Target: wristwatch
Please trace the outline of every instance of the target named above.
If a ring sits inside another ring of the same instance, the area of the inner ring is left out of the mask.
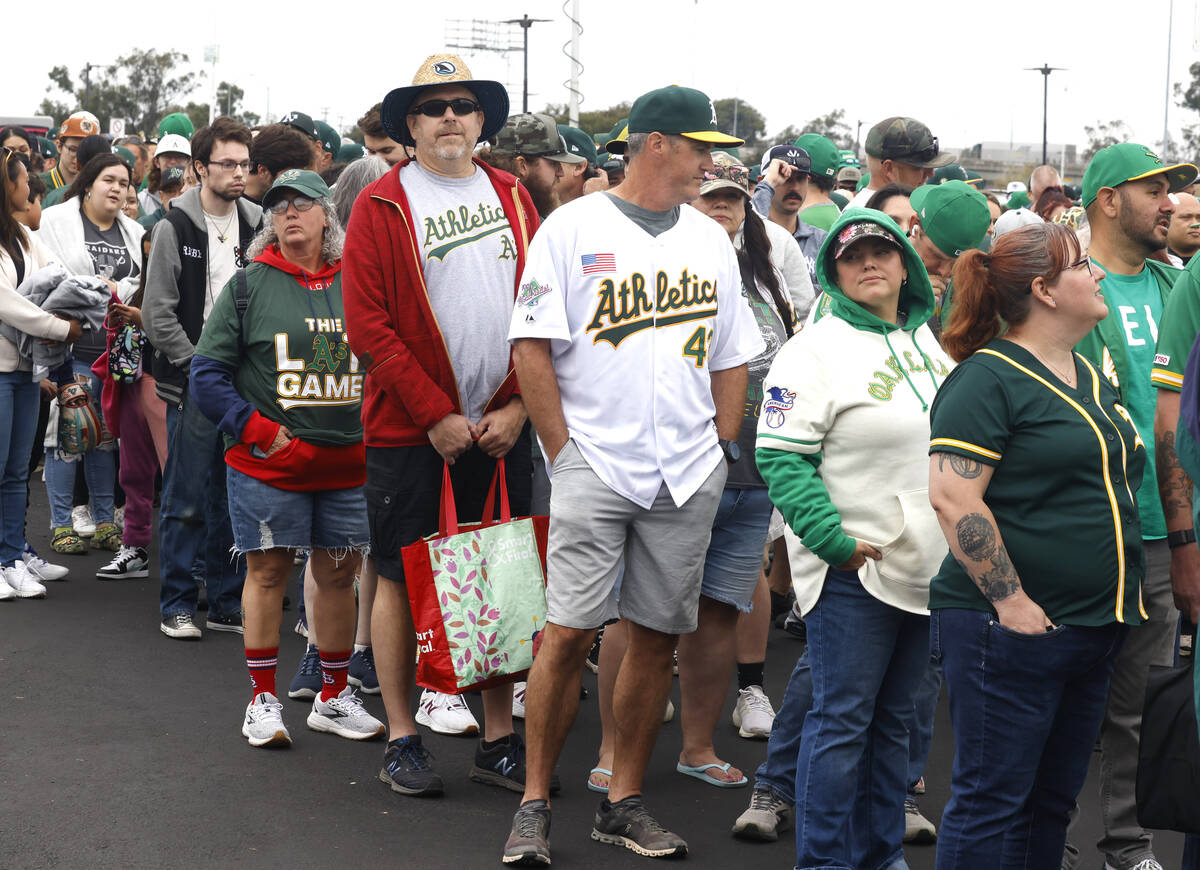
[[[719,439],[718,443],[721,448],[727,462],[730,465],[734,464],[739,460],[741,455],[739,446],[737,441],[729,439]]]
[[[1168,533],[1166,537],[1167,542],[1170,549],[1174,549],[1188,544],[1195,543],[1197,539],[1194,529],[1187,529]]]

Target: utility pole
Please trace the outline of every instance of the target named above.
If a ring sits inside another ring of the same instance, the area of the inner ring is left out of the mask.
[[[1042,156],[1042,164],[1047,164],[1047,151],[1048,147],[1047,143],[1048,115],[1048,81],[1050,73],[1054,71],[1065,71],[1066,68],[1056,68],[1050,67],[1044,63],[1042,67],[1034,68],[1025,68],[1026,71],[1036,71],[1042,74],[1044,78],[1044,100],[1043,123]]]
[[[519,25],[523,31],[523,92],[522,113],[529,113],[528,95],[529,97],[528,52],[529,30],[533,23],[549,23],[550,19],[532,19],[525,13],[521,19],[510,19],[502,23]]]
[[[1164,100],[1164,121],[1162,145],[1162,157],[1164,161],[1169,160],[1169,128],[1168,123],[1171,89],[1171,32],[1173,24],[1173,0],[1170,0],[1169,9],[1167,43],[1166,76],[1166,90]]]
[[[89,63],[85,63],[84,71],[85,87],[85,91],[82,109],[87,111],[89,106],[90,98],[90,70],[96,65]]]
[[[579,106],[582,101],[582,97],[579,80],[583,70],[583,66],[580,60],[580,39],[582,32],[579,15],[579,0],[572,0],[571,12],[567,16],[571,26],[570,52],[566,55],[570,61],[571,71],[567,85],[569,97],[568,102],[568,121],[571,126],[578,127],[579,123]]]

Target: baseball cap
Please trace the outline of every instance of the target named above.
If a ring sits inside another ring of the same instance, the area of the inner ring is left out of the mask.
[[[136,165],[136,157],[131,150],[123,146],[116,146],[111,149],[113,153],[117,154],[128,166],[131,169]]]
[[[336,160],[339,162],[352,162],[366,155],[365,147],[357,143],[351,143],[349,144],[341,145],[336,154]]]
[[[591,136],[581,129],[558,123],[557,128],[564,141],[568,153],[582,157],[593,167],[597,165],[599,161],[596,146]]]
[[[421,92],[429,88],[451,84],[461,85],[469,89],[483,110],[484,119],[479,138],[480,142],[495,137],[506,121],[509,111],[508,91],[498,81],[474,79],[470,70],[460,57],[453,54],[443,53],[429,56],[418,69],[410,85],[393,89],[383,100],[380,121],[391,139],[405,145],[414,145],[406,120],[408,111]]]
[[[881,226],[872,221],[863,220],[849,223],[840,230],[835,241],[834,260],[839,259],[849,247],[862,239],[870,237],[882,238],[897,248],[901,247],[897,239],[889,232]]]
[[[795,145],[803,149],[808,153],[812,166],[810,174],[830,178],[835,178],[838,170],[842,164],[842,155],[834,142],[821,134],[815,133],[807,133],[800,136],[794,141]]]
[[[951,180],[938,185],[923,185],[915,189],[910,197],[910,204],[917,214],[922,230],[932,243],[946,256],[957,257],[966,250],[978,247],[989,229],[991,219],[987,201],[983,194],[963,181]]]
[[[871,178],[870,174],[868,171],[867,173],[863,173],[857,184],[855,189],[856,193],[861,191],[869,186]]]
[[[1022,189],[1011,192],[1007,198],[1005,205],[1010,210],[1025,208],[1031,205],[1031,201],[1026,191]]]
[[[58,157],[58,149],[52,140],[46,137],[41,136],[37,136],[36,139],[38,150],[42,157],[48,159]]]
[[[292,111],[287,113],[281,117],[279,123],[291,126],[308,136],[312,140],[319,141],[321,138],[315,123],[311,117],[305,113]]]
[[[723,152],[713,154],[714,170],[706,170],[704,174],[704,180],[700,188],[700,195],[703,196],[724,188],[734,189],[745,195],[750,194],[750,182],[748,169],[739,159]]]
[[[1023,182],[1017,181],[1012,181],[1007,183],[1006,188],[1006,192],[1011,194],[1011,193],[1019,191],[1023,192],[1027,190],[1026,186]]]
[[[807,175],[812,175],[812,160],[806,150],[794,144],[780,144],[772,147],[765,152],[760,162],[760,172],[765,173],[772,160],[778,159]]]
[[[284,190],[291,190],[314,199],[331,197],[330,189],[317,173],[309,170],[289,169],[280,173],[262,199],[262,205],[265,209],[280,198]]]
[[[997,220],[992,234],[997,238],[1003,234],[1027,225],[1043,223],[1043,219],[1032,211],[1026,208],[1017,208],[1005,212]]]
[[[837,178],[838,183],[844,181],[856,183],[862,178],[862,172],[857,166],[844,166],[838,171]]]
[[[984,178],[978,173],[969,169],[965,169],[966,176],[966,182],[977,189],[983,188]]]
[[[77,114],[69,117],[65,120],[59,129],[58,138],[85,138],[92,135],[100,135],[100,127],[98,123],[87,117],[82,117]]]
[[[497,134],[492,149],[493,154],[506,155],[518,155],[531,158],[544,157],[555,162],[574,164],[587,162],[585,157],[570,153],[554,119],[549,115],[537,113],[523,113],[510,116]]]
[[[956,163],[952,163],[936,168],[927,183],[935,185],[940,184],[951,180],[968,181],[968,176],[966,171],[963,167]]]
[[[926,125],[910,117],[893,116],[880,121],[869,130],[865,143],[866,154],[881,160],[891,160],[922,168],[937,168],[954,162],[953,155],[940,154],[938,141]]]
[[[741,146],[745,140],[718,131],[716,109],[710,98],[700,90],[679,86],[666,86],[649,92],[638,97],[631,108],[628,127],[629,133],[647,133],[656,132],[667,135],[677,135],[718,146]]]
[[[1171,192],[1177,191],[1194,182],[1199,171],[1195,165],[1188,163],[1165,165],[1155,153],[1145,146],[1130,141],[1112,145],[1099,151],[1088,164],[1082,182],[1082,204],[1085,209],[1094,202],[1100,189],[1107,187],[1114,188],[1126,182],[1148,178],[1160,174],[1165,175]]]
[[[341,145],[341,137],[330,125],[322,121],[313,121],[323,148],[326,152],[336,156]]]
[[[861,164],[855,152],[850,149],[839,149],[840,163],[841,166],[849,166],[860,167]]]
[[[103,135],[96,134],[84,138],[79,144],[76,154],[77,163],[81,167],[85,166],[92,158],[102,154],[113,153],[114,149]]]
[[[176,112],[164,116],[159,123],[158,132],[160,139],[168,135],[176,135],[189,140],[194,134],[194,126],[187,114]]]
[[[155,152],[155,156],[171,153],[178,153],[189,157],[191,156],[190,143],[186,138],[178,134],[167,134],[160,139]]]
[[[607,136],[605,141],[604,148],[608,153],[613,154],[620,155],[625,153],[629,130],[629,126],[628,117],[617,122]]]

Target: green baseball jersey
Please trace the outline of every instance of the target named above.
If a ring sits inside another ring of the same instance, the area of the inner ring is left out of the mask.
[[[931,411],[931,453],[955,453],[995,468],[984,497],[1024,590],[1056,624],[1095,626],[1115,621],[1138,625],[1147,618],[1139,592],[1145,569],[1139,513],[1135,498],[1147,461],[1146,447],[1115,389],[1083,356],[1076,354],[1078,388],[1072,389],[1021,346],[999,338],[964,361],[950,375],[935,398]],[[930,609],[961,608],[995,613],[954,555],[948,555],[931,584]]]
[[[223,288],[204,327],[196,353],[235,368],[234,385],[240,395],[266,417],[290,429],[297,437],[315,445],[332,446],[355,444],[364,439],[360,413],[363,373],[351,352],[345,331],[340,271],[327,270],[317,275],[291,274],[259,260],[245,267],[249,296],[247,308],[240,319],[236,308],[236,274]],[[226,437],[227,448],[238,442]],[[244,340],[239,343],[239,326]]]
[[[837,205],[827,203],[802,209],[798,214],[798,218],[808,224],[828,232],[834,223],[840,216],[841,212]]]
[[[1158,388],[1164,388],[1179,392],[1182,388],[1184,372],[1188,356],[1200,330],[1200,257],[1193,257],[1176,282],[1163,308],[1151,377],[1152,384]]]

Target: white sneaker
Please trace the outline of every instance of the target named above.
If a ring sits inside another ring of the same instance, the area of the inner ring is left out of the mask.
[[[736,704],[732,714],[733,725],[738,728],[740,737],[750,739],[765,739],[769,738],[775,716],[775,712],[769,700],[761,687],[756,685],[739,690]]]
[[[32,576],[23,560],[17,560],[12,567],[3,568],[5,581],[17,597],[29,599],[36,598],[44,598],[46,594],[46,589],[36,578]]]
[[[22,558],[31,574],[40,581],[56,581],[64,579],[70,571],[67,567],[49,563],[45,560],[27,544],[22,553]]]
[[[5,570],[0,567],[0,601],[11,600],[16,598],[17,594],[8,584],[6,578]]]
[[[676,709],[671,699],[668,699],[666,705],[664,713],[663,722],[668,723],[672,721],[675,717]]]
[[[1129,870],[1164,870],[1163,865],[1153,857],[1148,857],[1143,859],[1136,864],[1129,868]],[[1104,866],[1104,870],[1118,870],[1106,861]]]
[[[515,718],[525,719],[525,698],[527,685],[527,681],[518,681],[513,686],[512,715]]]
[[[147,549],[122,546],[109,563],[97,570],[96,577],[101,580],[116,579],[145,578],[149,576],[148,566],[149,562]]]
[[[96,528],[92,513],[89,505],[76,505],[72,511],[72,526],[75,533],[81,537],[85,537],[89,538],[94,535]]]
[[[903,843],[932,843],[936,841],[937,837],[936,827],[929,819],[923,816],[915,799],[911,797],[906,797],[904,805],[905,809],[905,832],[903,836]]]
[[[445,694],[425,689],[422,693],[418,710],[415,717],[416,722],[429,728],[436,733],[451,735],[474,735],[479,733],[479,725],[462,696]]]
[[[382,722],[369,714],[352,688],[346,686],[339,695],[327,701],[322,701],[319,693],[314,700],[312,710],[307,719],[307,726],[314,731],[331,733],[353,740],[366,740],[381,736],[385,733],[385,727]]]
[[[273,694],[264,692],[257,694],[247,707],[242,728],[242,735],[247,738],[251,746],[259,747],[266,746],[291,746],[291,739],[282,718],[282,705]]]

